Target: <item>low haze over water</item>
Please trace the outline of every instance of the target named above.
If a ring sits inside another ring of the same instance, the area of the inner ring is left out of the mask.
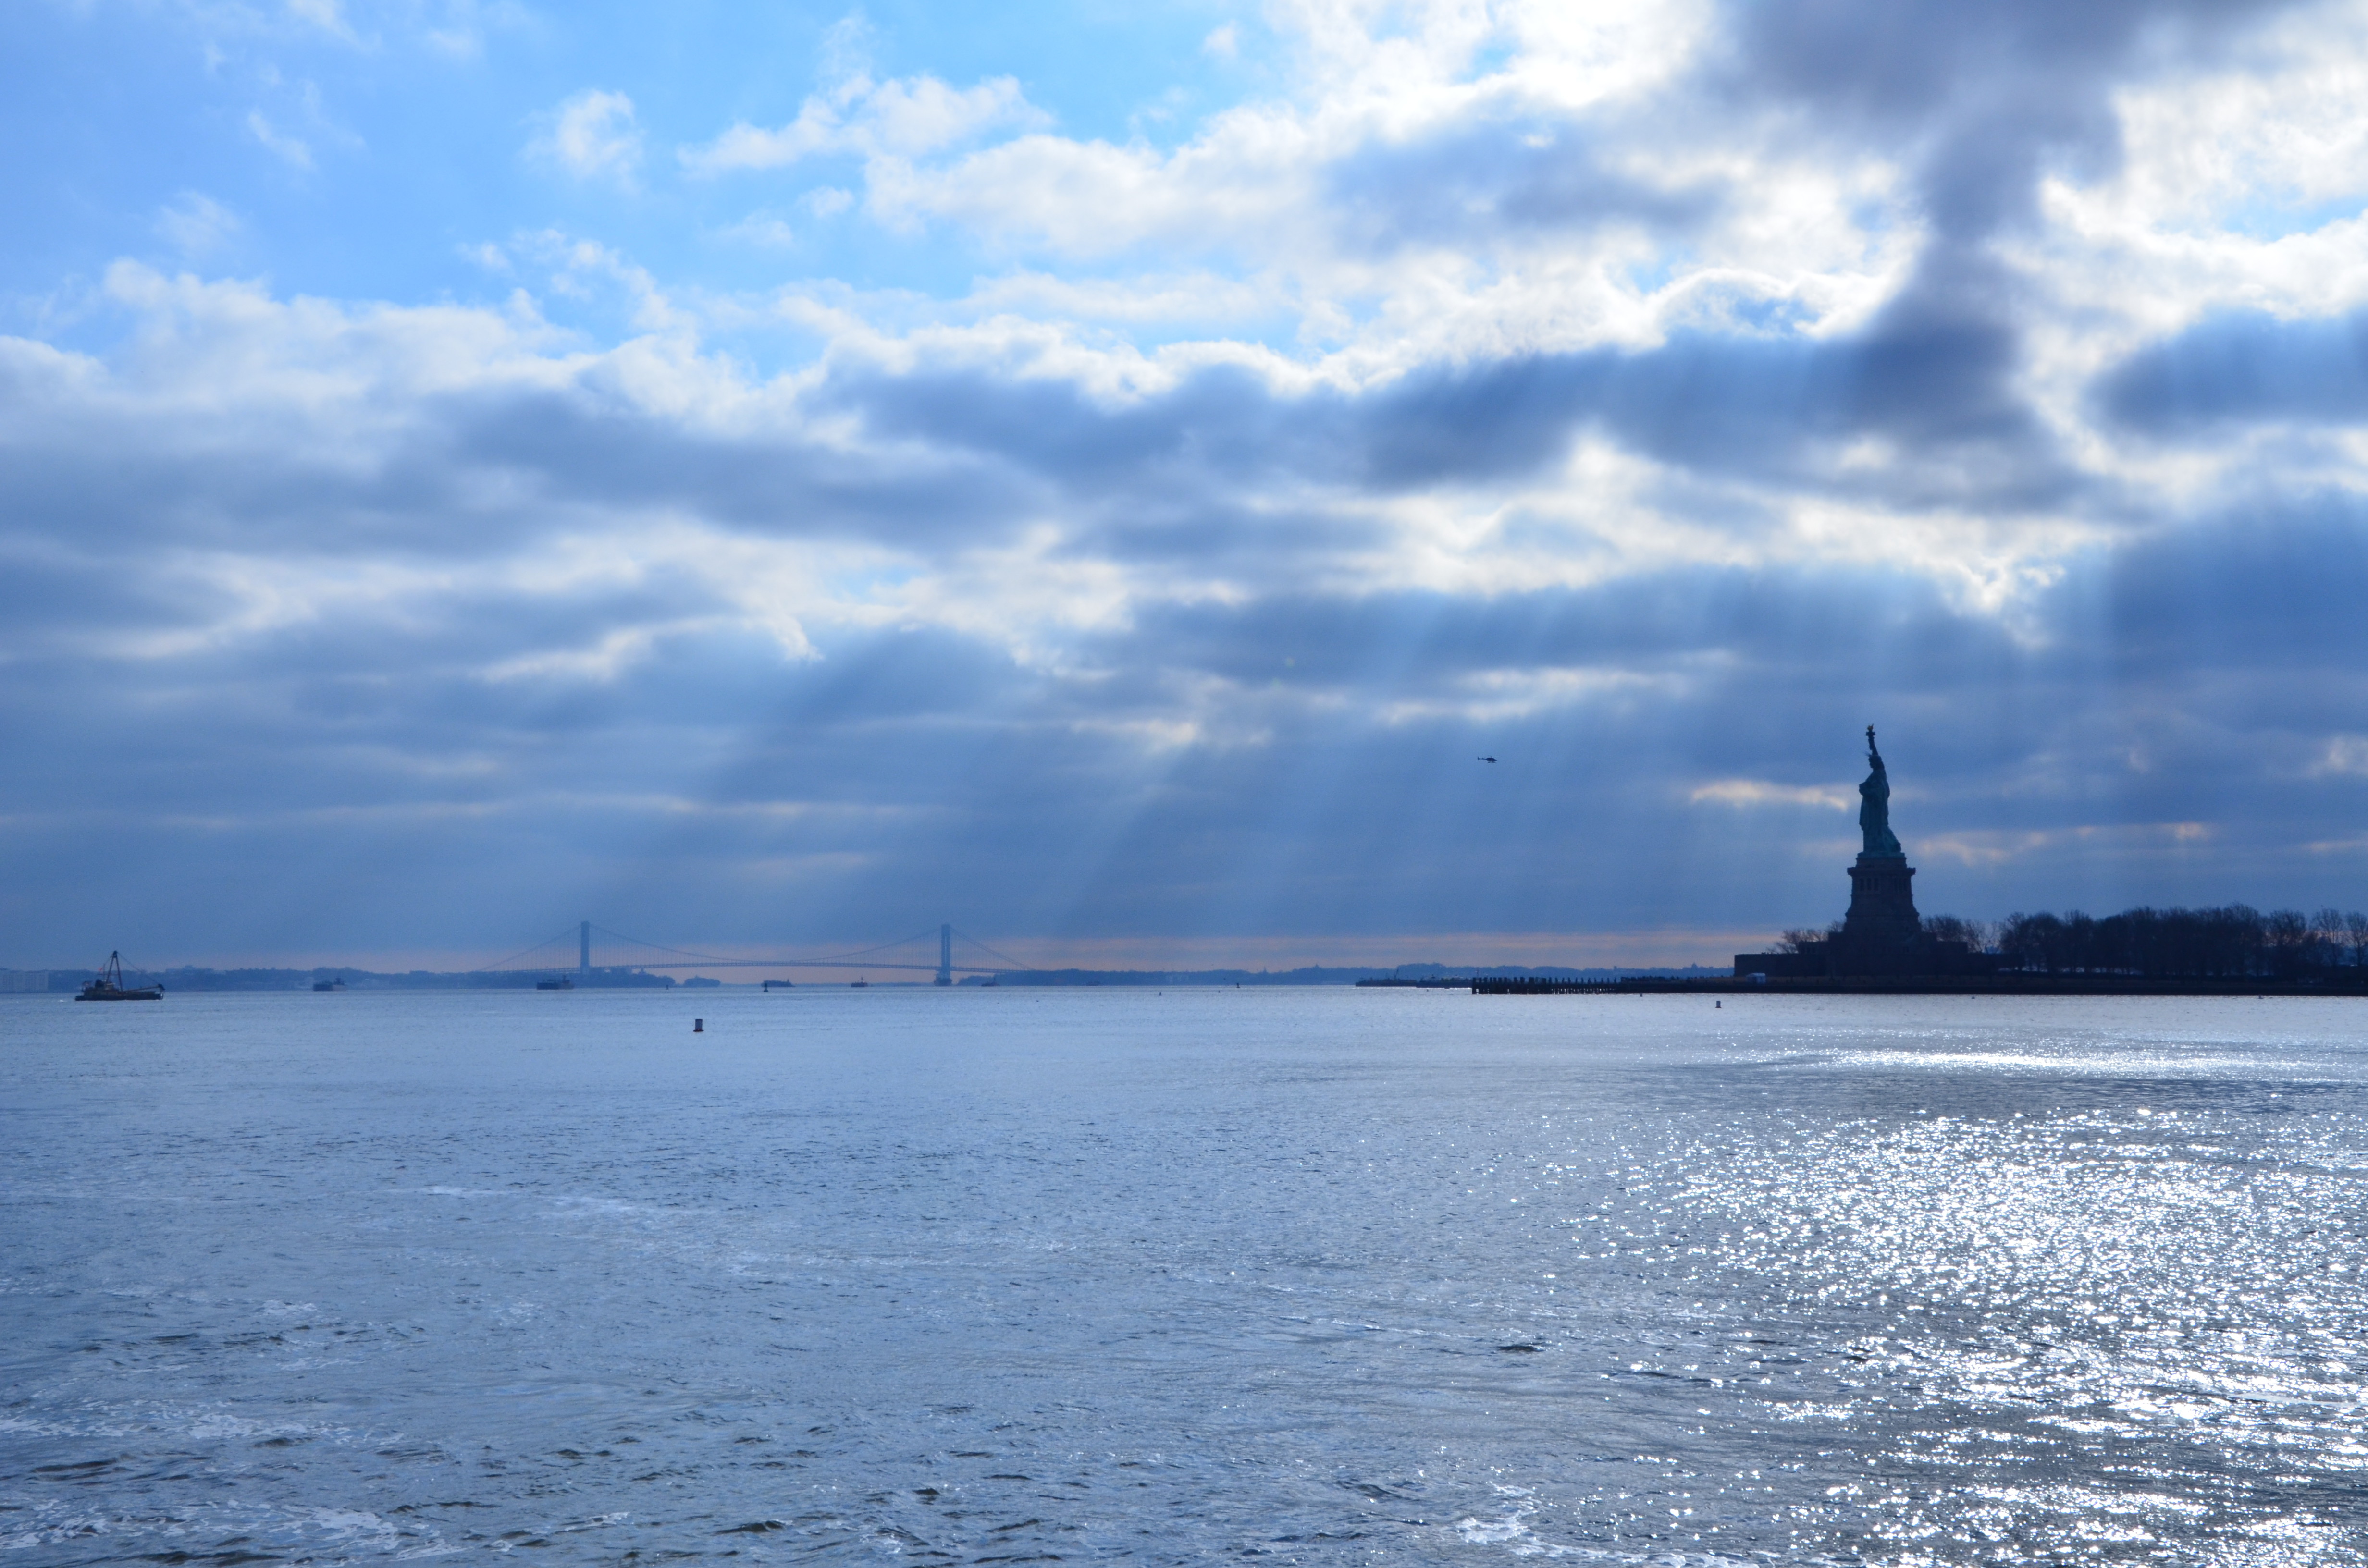
[[[542,1548],[541,1562],[2356,1562],[2368,1552],[2361,1179],[2368,1162],[2368,1011],[2349,1001],[1885,998],[1478,998],[1454,993],[880,990],[752,994],[222,994],[106,1008],[36,998],[1,1003],[0,1562],[364,1561]]]

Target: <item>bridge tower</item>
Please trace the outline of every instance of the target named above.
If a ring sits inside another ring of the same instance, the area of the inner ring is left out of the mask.
[[[589,920],[581,922],[579,929],[579,978],[588,980],[590,973],[590,935],[591,927]]]
[[[951,928],[950,923],[941,925],[939,962],[934,982],[938,986],[949,986],[952,984],[951,963]]]

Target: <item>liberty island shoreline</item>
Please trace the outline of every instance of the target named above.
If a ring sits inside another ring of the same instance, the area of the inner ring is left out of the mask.
[[[1793,996],[1949,994],[2040,997],[2099,996],[2103,997],[2367,997],[2368,979],[2356,968],[2313,976],[2151,976],[2108,973],[2061,973],[2008,971],[1986,975],[1937,976],[1922,975],[1770,977],[1745,976],[1677,977],[1634,975],[1601,982],[1474,976],[1466,984],[1477,995],[1594,994],[1664,994]]]

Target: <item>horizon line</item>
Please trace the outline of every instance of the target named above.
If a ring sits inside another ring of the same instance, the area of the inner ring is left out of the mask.
[[[1019,969],[1178,971],[1224,969],[1275,971],[1306,968],[1389,969],[1433,963],[1451,968],[1502,966],[1600,969],[1730,965],[1735,954],[1776,939],[1768,930],[1663,926],[1615,932],[1448,932],[1338,936],[1015,937],[997,940]],[[486,951],[421,946],[358,947],[334,950],[258,947],[186,953],[160,962],[141,955],[128,958],[126,966],[154,973],[171,969],[353,969],[381,973],[473,973],[486,971]],[[748,943],[715,943],[704,957],[709,961],[768,961],[813,967],[817,960]],[[79,961],[10,962],[11,971],[95,969],[102,956]],[[862,960],[822,965],[824,972],[865,973]],[[848,949],[822,949],[823,960],[839,959]],[[550,967],[552,972],[574,971],[573,961]],[[596,968],[634,968],[647,965],[595,964]],[[696,967],[693,960],[667,968]]]

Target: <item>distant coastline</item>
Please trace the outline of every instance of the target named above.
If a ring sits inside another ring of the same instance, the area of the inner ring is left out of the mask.
[[[1452,977],[1462,983],[1475,975],[1571,983],[1602,983],[1640,976],[1676,980],[1713,978],[1727,971],[1701,965],[1600,968],[1444,965],[1416,963],[1391,967],[1308,966],[1282,971],[1228,969],[1158,971],[1076,969],[1018,971],[966,977],[954,987],[1116,987],[1352,986],[1371,981],[1424,982]],[[126,970],[141,984],[163,984],[169,994],[195,992],[310,992],[318,984],[340,981],[347,992],[461,990],[534,991],[537,981],[561,973],[573,978],[575,990],[710,988],[720,983],[702,975],[677,979],[639,970],[380,972],[347,966],[307,969],[248,968],[224,970],[184,966],[154,971]],[[96,971],[83,969],[0,970],[0,994],[70,994],[85,985]],[[844,989],[844,983],[803,979],[795,989]],[[757,991],[765,982],[754,977],[723,985]],[[894,988],[900,983],[873,980],[871,988]],[[927,990],[928,981],[908,983]]]

